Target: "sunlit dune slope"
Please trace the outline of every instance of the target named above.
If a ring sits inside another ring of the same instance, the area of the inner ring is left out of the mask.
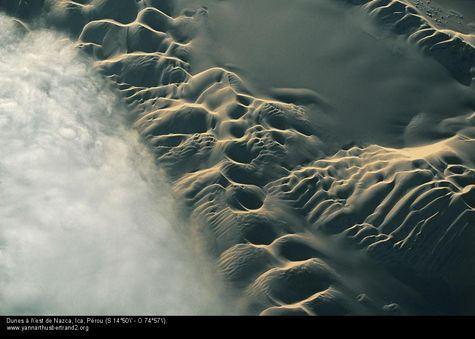
[[[325,69],[313,83],[312,72],[292,63],[284,71],[293,78],[289,86],[277,76],[260,76],[259,71],[268,64],[283,65],[283,61],[261,52],[259,61],[250,58],[246,49],[229,62],[225,56],[235,48],[260,48],[258,39],[248,46],[240,46],[231,34],[217,38],[229,41],[207,51],[215,59],[206,59],[207,32],[219,32],[219,19],[212,19],[216,9],[231,15],[240,10],[234,1],[205,1],[118,0],[42,1],[30,4],[20,1],[0,2],[5,11],[22,19],[33,29],[37,16],[50,25],[69,32],[82,50],[94,59],[97,70],[112,82],[129,108],[129,119],[155,155],[158,166],[164,170],[172,184],[173,193],[186,209],[190,235],[197,246],[212,256],[221,278],[237,293],[247,314],[466,314],[475,312],[475,249],[475,171],[473,70],[475,65],[475,50],[470,33],[444,28],[406,0],[325,0],[332,9],[333,28],[337,29],[340,15],[358,13],[357,19],[345,17],[349,23],[362,45],[354,44],[336,32],[327,32],[339,37],[336,50],[322,42],[326,52],[334,53],[328,64],[318,63],[311,67]],[[344,71],[331,69],[347,64],[357,78],[342,79]],[[379,86],[367,85],[362,71],[378,70],[367,77]],[[346,46],[361,58],[338,54]],[[272,27],[263,23],[263,29],[271,35]],[[244,11],[230,21],[243,20]],[[301,78],[310,82],[298,87]]]

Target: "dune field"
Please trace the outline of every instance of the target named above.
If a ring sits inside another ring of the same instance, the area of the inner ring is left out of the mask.
[[[463,0],[0,0],[1,25],[9,29],[0,34],[0,132],[0,270],[9,278],[0,279],[0,310],[7,312],[39,312],[205,314],[284,315],[475,315],[475,1]],[[71,260],[58,267],[64,285],[101,286],[85,299],[67,307],[54,299],[45,305],[40,294],[53,295],[46,271],[31,273],[26,263],[65,257]],[[78,274],[74,258],[82,256],[87,252],[85,273]],[[21,96],[11,96],[16,84],[22,84]],[[70,252],[62,242],[81,243]],[[54,223],[47,239],[39,232]],[[80,58],[82,64],[68,67],[68,61]],[[118,290],[123,286],[131,292],[123,296]],[[67,224],[81,215],[79,223]],[[86,279],[84,274],[102,273]],[[21,208],[21,217],[11,216]],[[64,213],[54,212],[59,204]]]

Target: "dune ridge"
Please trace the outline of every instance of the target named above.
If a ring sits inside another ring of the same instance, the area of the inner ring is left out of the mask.
[[[157,163],[169,175],[176,197],[187,209],[191,227],[190,232],[197,246],[214,258],[221,278],[240,293],[243,307],[249,314],[450,314],[473,313],[475,280],[473,243],[474,239],[475,178],[473,149],[474,125],[473,102],[471,114],[445,119],[438,127],[448,134],[447,139],[431,145],[398,149],[369,145],[350,145],[336,153],[310,120],[305,106],[254,97],[237,74],[222,68],[212,68],[197,74],[191,74],[188,44],[198,32],[199,23],[206,14],[206,9],[187,10],[176,16],[172,1],[99,0],[65,1],[1,1],[0,7],[28,23],[28,19],[42,14],[48,24],[71,32],[80,48],[93,57],[98,71],[111,80],[130,107],[130,120],[156,155]],[[363,7],[383,26],[417,44],[423,51],[443,65],[463,86],[471,86],[475,61],[474,47],[460,33],[435,27],[414,7],[402,0],[336,0]],[[326,105],[317,105],[317,109],[326,110]]]
[[[452,76],[466,86],[470,86],[474,76],[472,68],[475,63],[475,49],[473,45],[469,40],[469,35],[464,34],[450,29],[441,29],[437,27],[412,5],[400,0],[337,0],[347,2],[354,5],[360,5],[372,16],[395,33],[406,36],[409,42],[414,43],[428,55],[434,58],[451,72]]]

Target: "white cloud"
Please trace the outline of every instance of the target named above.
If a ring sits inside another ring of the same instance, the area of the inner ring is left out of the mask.
[[[0,312],[4,314],[21,313],[81,313],[96,314],[113,313],[184,314],[219,313],[224,310],[216,294],[216,287],[199,274],[203,269],[190,259],[193,255],[174,230],[173,208],[166,185],[160,180],[151,155],[140,143],[136,134],[121,125],[120,117],[124,112],[113,95],[75,51],[71,43],[56,34],[46,31],[33,32],[22,38],[16,33],[11,19],[0,16]]]

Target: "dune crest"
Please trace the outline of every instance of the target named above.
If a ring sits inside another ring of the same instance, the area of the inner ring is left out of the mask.
[[[110,80],[130,107],[130,120],[154,153],[158,164],[167,173],[177,198],[189,211],[190,233],[198,247],[213,256],[222,278],[240,294],[243,307],[250,314],[296,314],[322,315],[345,314],[467,314],[475,311],[474,233],[475,184],[474,157],[474,102],[468,102],[466,115],[445,117],[427,132],[424,112],[415,116],[402,129],[404,135],[415,138],[422,133],[443,135],[443,140],[416,146],[393,148],[376,145],[354,145],[350,139],[344,149],[336,150],[329,131],[322,130],[311,116],[315,110],[325,114],[332,106],[305,92],[297,101],[285,100],[293,91],[280,91],[281,100],[258,97],[236,73],[216,66],[193,75],[189,44],[199,34],[201,25],[207,14],[206,8],[184,10],[177,16],[173,1],[149,0],[114,0],[52,1],[44,0],[31,4],[21,1],[0,2],[1,8],[29,23],[36,16],[41,16],[47,24],[69,31],[77,40],[77,46],[93,58],[98,71]],[[336,0],[348,6],[359,5],[383,27],[419,47],[422,52],[445,67],[462,87],[472,89],[475,49],[464,34],[435,26],[405,0]]]

